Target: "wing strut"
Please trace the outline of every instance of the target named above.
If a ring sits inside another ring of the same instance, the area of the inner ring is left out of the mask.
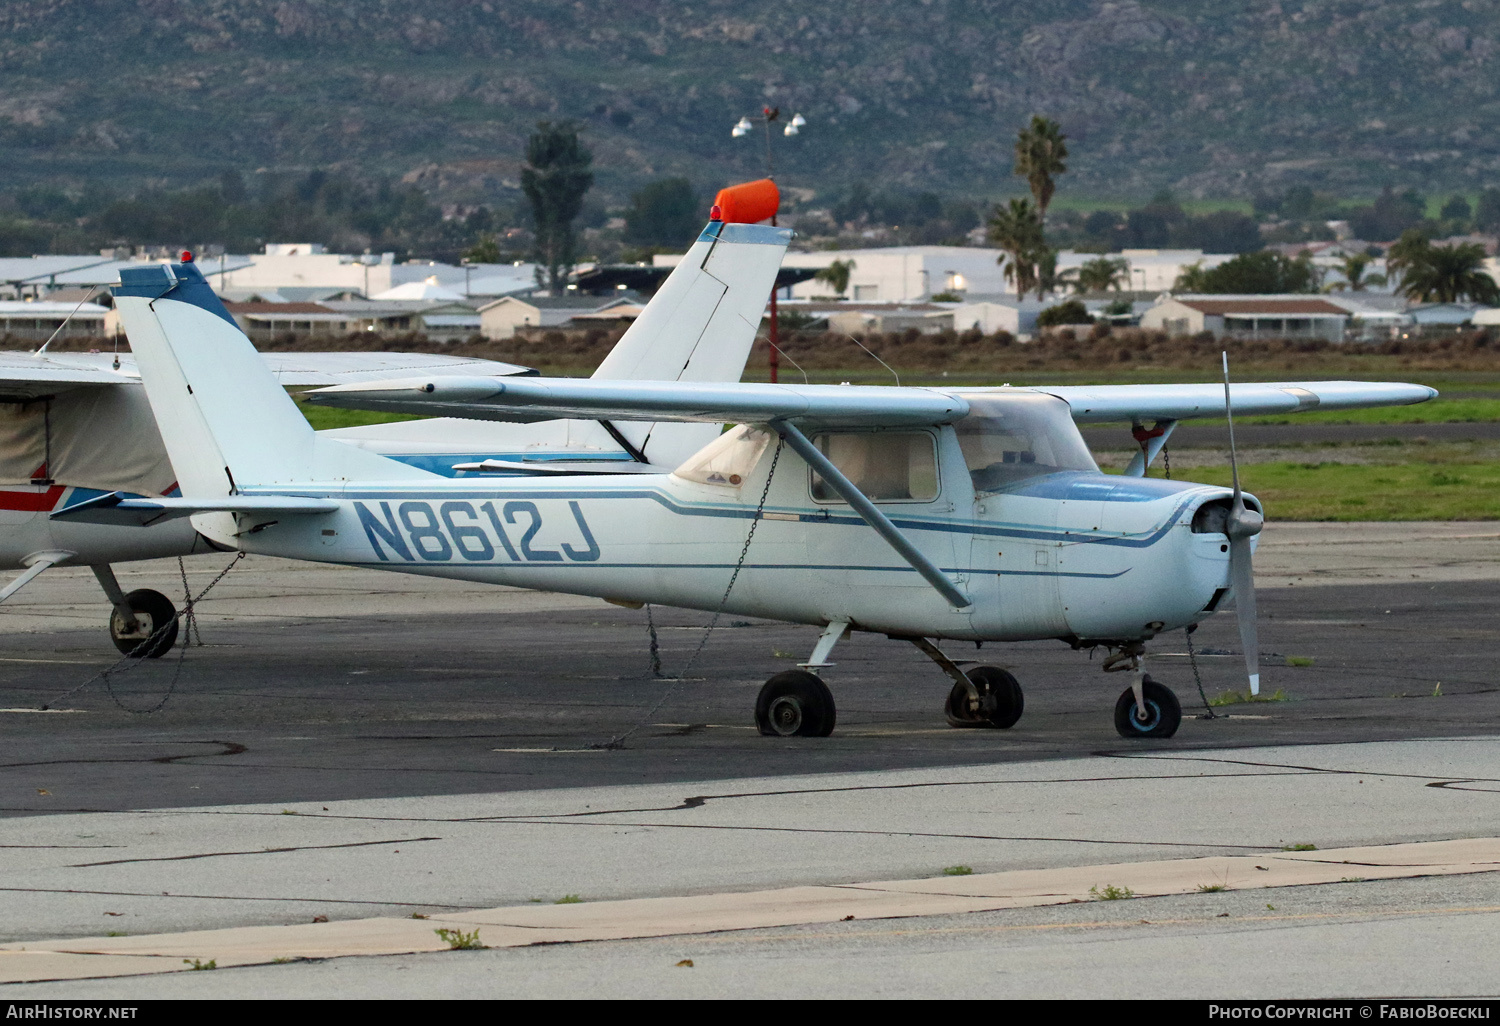
[[[785,420],[773,420],[770,425],[779,432],[793,449],[879,534],[954,607],[963,608],[972,605],[972,601],[961,592],[862,492],[825,457],[797,427]]]

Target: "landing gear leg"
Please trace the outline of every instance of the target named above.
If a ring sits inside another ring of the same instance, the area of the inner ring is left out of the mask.
[[[945,716],[950,726],[959,728],[974,727],[1007,728],[1018,722],[1024,709],[1024,696],[1019,682],[1008,671],[992,666],[976,666],[965,672],[927,638],[906,638],[931,659],[955,681],[945,703]]]
[[[109,564],[100,564],[92,567],[97,580],[114,607],[110,622],[110,635],[119,652],[137,657],[158,658],[171,650],[178,636],[178,625],[175,607],[165,595],[150,589],[140,589],[127,594],[123,592]]]
[[[801,669],[782,672],[769,679],[758,695],[755,711],[756,724],[761,734],[771,736],[827,737],[832,733],[836,720],[836,708],[832,694],[820,677],[812,671],[832,666],[827,660],[837,642],[848,635],[848,621],[837,621],[829,624],[818,641],[808,662],[801,665]]]

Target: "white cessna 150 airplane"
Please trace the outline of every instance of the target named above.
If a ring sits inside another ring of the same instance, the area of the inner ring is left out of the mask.
[[[525,378],[425,378],[314,391],[313,400],[528,423],[562,419],[739,424],[666,473],[447,478],[315,435],[192,265],[137,271],[116,295],[149,399],[182,488],[180,498],[99,497],[51,514],[55,520],[140,525],[186,516],[214,544],[256,553],[763,617],[825,628],[804,668],[772,676],[758,696],[755,719],[764,733],[826,736],[835,726],[835,703],[817,671],[847,630],[875,631],[919,646],[954,680],[945,711],[955,725],[1010,727],[1024,708],[1017,679],[997,667],[958,668],[933,642],[1052,639],[1115,650],[1105,666],[1133,671],[1115,709],[1115,726],[1125,737],[1168,737],[1182,717],[1174,694],[1140,671],[1146,641],[1207,617],[1234,591],[1252,689],[1258,685],[1251,551],[1262,521],[1259,501],[1239,490],[1099,472],[1074,422],[1153,416],[1164,422],[1225,412],[1227,395],[1240,412],[1423,402],[1437,393],[1423,386],[1345,382],[1068,389],[855,387]]]
[[[167,520],[148,530],[55,520],[49,514],[103,494],[175,495],[178,483],[143,390],[133,354],[0,352],[0,567],[24,571],[0,592],[1,603],[53,565],[90,565],[113,606],[110,633],[120,652],[160,657],[177,639],[177,613],[168,597],[148,588],[124,593],[111,567],[115,563],[213,550],[187,519]],[[737,381],[744,368],[791,232],[785,229],[725,224],[697,242],[595,372],[595,378]],[[519,474],[670,468],[714,438],[720,429],[708,424],[615,424],[603,419],[524,425],[444,418],[323,431],[322,436],[445,476],[462,475],[459,466]],[[527,368],[484,360],[404,353],[264,353],[263,360],[282,386],[328,385],[414,374],[512,375],[536,373]],[[166,271],[126,269],[126,280],[144,273],[153,289]]]

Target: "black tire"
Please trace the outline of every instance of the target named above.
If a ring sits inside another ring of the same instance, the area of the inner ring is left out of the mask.
[[[836,719],[836,708],[831,692],[818,676],[802,670],[792,670],[776,674],[761,689],[755,707],[756,725],[762,735],[773,736],[827,737],[833,732]]]
[[[179,626],[174,605],[166,596],[154,590],[142,589],[127,594],[126,599],[132,610],[137,614],[138,628],[131,630],[117,611],[111,616],[110,631],[113,642],[121,653],[137,657],[158,658],[170,651],[177,639]],[[143,644],[150,639],[150,645]],[[144,621],[149,621],[148,629]]]
[[[1143,680],[1143,696],[1149,719],[1143,722],[1135,715],[1135,696],[1132,688],[1126,688],[1117,701],[1114,714],[1115,726],[1121,736],[1127,738],[1170,738],[1176,733],[1181,721],[1181,708],[1178,699],[1170,689],[1156,682],[1148,675]]]
[[[945,706],[945,715],[950,726],[962,728],[972,727],[1005,729],[1013,726],[1020,718],[1024,710],[1024,695],[1018,680],[1007,671],[993,666],[978,666],[967,671],[966,675],[980,693],[979,709],[974,709],[967,688],[957,682],[950,691]]]

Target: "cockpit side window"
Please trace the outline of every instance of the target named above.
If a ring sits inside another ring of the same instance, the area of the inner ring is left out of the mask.
[[[874,502],[932,502],[938,497],[939,487],[934,436],[926,432],[882,431],[819,433],[813,443],[858,489]],[[842,502],[840,496],[821,476],[813,471],[811,481],[812,497],[819,502]]]
[[[1061,471],[1100,472],[1074,422],[1068,404],[1054,397],[1035,393],[1016,393],[962,396],[970,403],[970,413],[953,425],[977,494],[996,491],[1031,477]]]

